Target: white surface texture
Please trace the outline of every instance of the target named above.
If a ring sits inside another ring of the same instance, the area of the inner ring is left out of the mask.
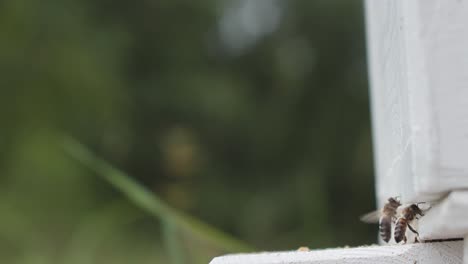
[[[376,170],[376,192],[380,207],[389,196],[399,196],[404,203],[428,201],[435,201],[434,207],[416,224],[422,240],[468,237],[468,231],[468,1],[452,0],[443,1],[433,0],[416,0],[412,1],[398,0],[366,0],[366,17],[368,44],[369,70],[371,89],[371,102]],[[468,253],[468,243],[464,249]],[[468,264],[468,255],[464,262]]]
[[[431,208],[419,222],[419,227],[420,238],[424,240],[427,239],[442,239],[463,238],[468,232],[468,191],[456,191],[452,192],[438,204]]]
[[[375,152],[377,194],[380,206],[389,196],[400,196],[404,202],[415,202],[439,199],[454,189],[468,188],[468,1],[450,0],[445,1],[431,0],[384,0],[378,1],[366,0],[366,16],[373,124],[374,146]]]
[[[209,264],[319,264],[331,264],[335,263],[346,264],[371,263],[394,264],[398,263],[419,264],[438,264],[442,263],[447,264],[458,264],[462,263],[463,246],[463,241],[455,241],[451,242],[423,243],[403,245],[385,246],[374,246],[354,248],[334,249],[320,250],[305,252],[292,251],[286,252],[276,252],[249,254],[241,254],[218,257],[212,260]]]

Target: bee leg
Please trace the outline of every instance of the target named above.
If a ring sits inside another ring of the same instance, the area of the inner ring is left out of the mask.
[[[408,237],[404,236],[403,241],[404,243],[402,244],[406,244],[407,242],[407,238]]]
[[[418,240],[419,234],[412,226],[408,224],[409,229],[414,233],[416,234],[415,241],[415,243],[417,243],[420,241]]]
[[[409,229],[418,236],[419,236],[419,234],[409,223],[408,225]]]

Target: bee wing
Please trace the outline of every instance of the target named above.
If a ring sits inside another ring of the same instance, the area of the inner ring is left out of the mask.
[[[360,218],[361,221],[367,223],[379,223],[379,220],[382,214],[380,210],[375,210],[377,211],[373,211],[362,216]]]

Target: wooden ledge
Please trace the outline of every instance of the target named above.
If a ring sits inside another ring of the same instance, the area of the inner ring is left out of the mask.
[[[209,264],[318,264],[347,263],[351,264],[364,263],[397,263],[420,264],[424,263],[433,264],[437,263],[462,264],[463,248],[463,241],[451,241],[449,242],[421,243],[402,245],[380,246],[372,246],[352,248],[344,248],[304,251],[270,252],[247,254],[236,254],[217,257],[212,260]]]
[[[438,239],[459,238],[468,234],[468,190],[458,190],[452,192],[426,213],[426,215],[419,220],[419,226],[418,230],[420,234],[420,238],[424,240],[433,239]]]

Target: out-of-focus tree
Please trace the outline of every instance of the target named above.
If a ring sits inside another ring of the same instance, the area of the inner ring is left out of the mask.
[[[373,187],[362,9],[361,1],[249,0],[171,1],[47,0],[39,1],[15,0],[0,2],[0,125],[0,258],[11,263],[82,263],[95,261],[119,263],[156,263],[165,261],[166,254],[159,240],[161,235],[157,222],[86,168],[64,154],[57,144],[63,133],[75,137],[107,161],[126,172],[174,207],[198,218],[261,249],[284,249],[302,246],[323,247],[368,243],[374,239],[372,228],[358,223],[358,216],[373,206]],[[197,242],[195,238],[188,236],[186,249]],[[201,263],[214,252],[207,248]]]

